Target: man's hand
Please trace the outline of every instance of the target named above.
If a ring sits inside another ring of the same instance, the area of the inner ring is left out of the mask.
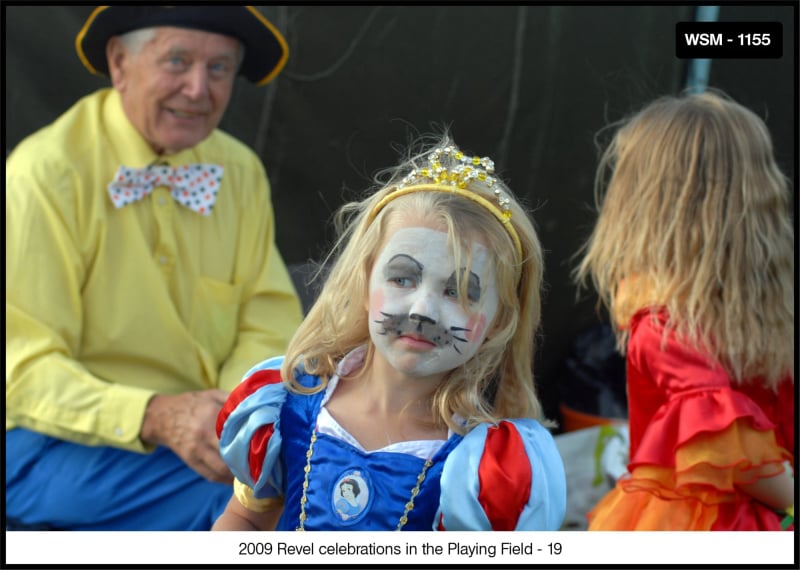
[[[215,430],[217,416],[228,395],[223,390],[214,389],[173,395],[158,394],[151,398],[146,410],[140,436],[143,441],[155,445],[162,445],[171,449],[189,466],[209,481],[232,484],[233,476],[219,454],[219,443]]]

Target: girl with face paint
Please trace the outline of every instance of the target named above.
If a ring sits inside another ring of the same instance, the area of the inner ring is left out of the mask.
[[[490,158],[466,155],[445,136],[432,146],[389,170],[376,191],[342,208],[336,219],[339,238],[324,266],[331,267],[318,297],[284,355],[255,365],[225,404],[217,422],[221,451],[236,477],[235,494],[214,530],[559,530],[566,510],[566,486],[563,466],[536,393],[532,367],[540,313],[543,254],[531,219],[496,174]],[[343,516],[342,489],[356,480],[359,492]]]

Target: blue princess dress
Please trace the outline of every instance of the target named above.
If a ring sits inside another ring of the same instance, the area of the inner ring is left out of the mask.
[[[333,376],[325,390],[309,395],[289,393],[280,377],[281,357],[264,361],[249,371],[242,383],[231,393],[219,416],[217,426],[222,455],[236,477],[236,497],[251,510],[267,510],[282,502],[284,508],[276,530],[559,530],[566,510],[566,484],[563,464],[551,434],[540,423],[530,419],[504,420],[495,425],[482,424],[463,436],[451,432],[447,440],[396,443],[379,450],[367,451],[331,417],[324,406],[336,387],[340,376]],[[339,375],[362,365],[364,348],[353,351],[339,365]],[[298,381],[309,388],[320,383],[318,377],[300,373]]]

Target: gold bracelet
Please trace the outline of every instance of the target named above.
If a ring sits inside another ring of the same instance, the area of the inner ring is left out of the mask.
[[[275,497],[257,498],[250,487],[235,478],[233,486],[235,496],[242,505],[249,510],[260,513],[275,510],[279,508],[283,505],[284,501],[282,497]]]

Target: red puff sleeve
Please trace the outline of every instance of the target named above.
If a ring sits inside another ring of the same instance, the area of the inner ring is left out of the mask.
[[[747,387],[733,386],[727,373],[722,367],[697,349],[680,343],[671,331],[665,338],[663,332],[664,314],[652,318],[648,312],[641,312],[633,319],[628,348],[628,372],[631,442],[629,470],[647,466],[664,467],[673,472],[674,481],[662,482],[675,489],[695,485],[733,491],[734,483],[743,483],[782,472],[784,460],[791,460],[791,454],[776,441],[776,423],[747,393]]]

